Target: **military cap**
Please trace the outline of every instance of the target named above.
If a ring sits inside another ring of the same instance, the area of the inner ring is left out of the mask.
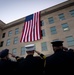
[[[0,57],[2,58],[8,55],[9,51],[9,49],[5,49],[0,52]]]
[[[31,51],[35,50],[35,45],[34,44],[30,44],[25,46],[26,50],[27,51]]]
[[[58,47],[59,46],[63,46],[63,42],[65,41],[63,41],[57,40],[59,41],[55,41],[51,42],[52,46]]]

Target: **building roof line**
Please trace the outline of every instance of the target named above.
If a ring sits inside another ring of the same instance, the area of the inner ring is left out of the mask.
[[[64,2],[64,4],[62,3],[54,6],[46,9],[42,11],[41,16],[46,16],[44,15],[50,14],[54,12],[59,11],[59,10],[67,8],[71,6],[74,6],[74,1],[68,1]]]

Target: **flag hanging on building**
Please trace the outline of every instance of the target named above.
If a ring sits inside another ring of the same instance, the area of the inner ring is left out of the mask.
[[[38,12],[33,14],[32,14],[26,17],[24,24],[24,25],[21,38],[20,42],[28,42],[35,41],[41,39],[41,33],[40,20],[40,12]]]

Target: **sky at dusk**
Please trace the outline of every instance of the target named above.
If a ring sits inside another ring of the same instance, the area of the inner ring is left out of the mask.
[[[34,13],[45,9],[53,6],[66,1],[68,0],[0,0],[0,20],[4,22],[5,23],[9,23],[16,20],[29,15]]]

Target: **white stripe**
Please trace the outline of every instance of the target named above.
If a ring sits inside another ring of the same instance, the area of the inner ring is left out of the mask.
[[[37,23],[38,27],[37,30],[38,28],[38,39],[40,39],[40,33],[39,22],[39,11],[38,13],[38,23],[37,21],[38,25]]]
[[[29,30],[29,21],[27,22],[28,24],[27,23],[28,27],[27,26],[26,31],[25,42],[27,42],[27,38]]]
[[[32,41],[34,41],[34,16],[33,14],[33,19],[32,30]]]
[[[29,43],[31,40],[30,41],[31,35],[30,37],[32,26],[32,19],[29,23],[30,27],[28,39]]]

